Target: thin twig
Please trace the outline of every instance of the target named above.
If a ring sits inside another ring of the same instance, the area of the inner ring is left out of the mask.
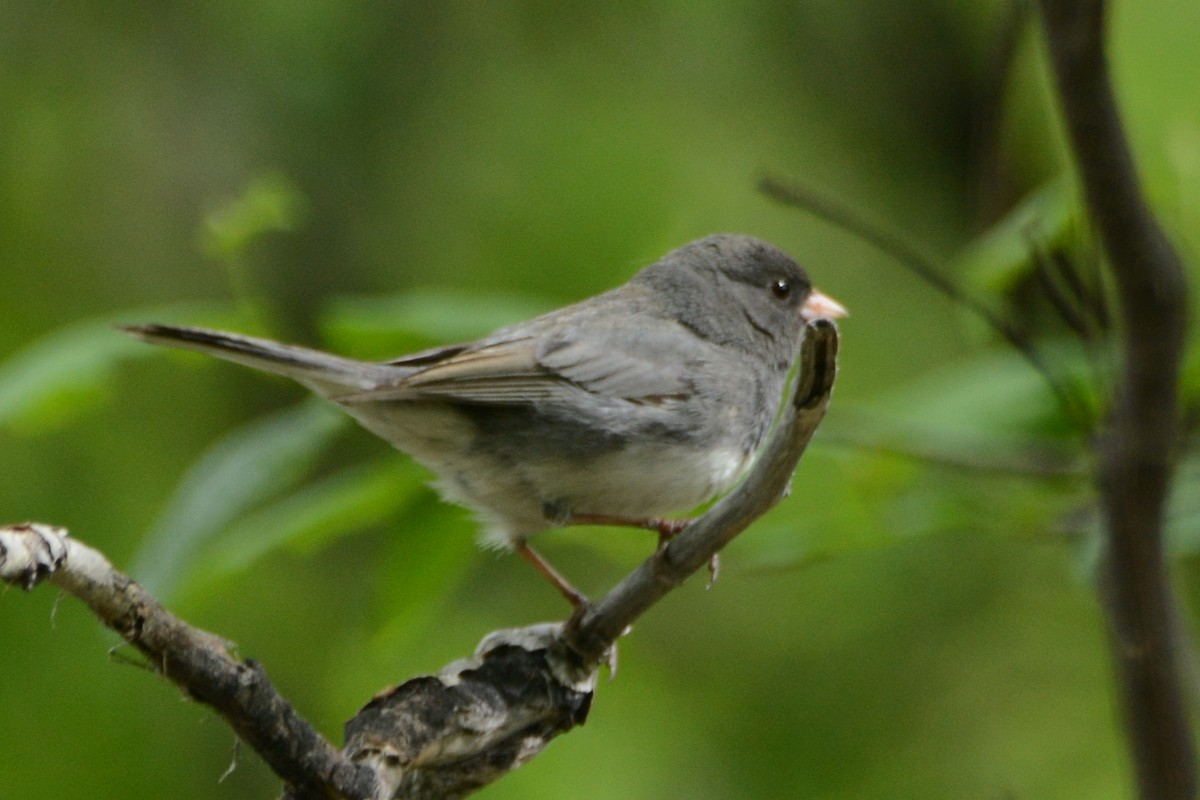
[[[784,183],[769,176],[759,181],[759,190],[778,202],[805,210],[877,248],[936,290],[977,316],[1020,354],[1043,379],[1054,394],[1060,406],[1080,431],[1089,430],[1089,418],[1081,401],[1045,360],[1027,335],[945,276],[929,261],[900,237],[873,224],[847,207],[806,187]]]
[[[1081,301],[1070,265],[1070,261],[1059,252],[1051,253],[1040,243],[1032,231],[1025,231],[1025,239],[1031,253],[1039,286],[1060,318],[1085,344],[1090,345],[1096,340],[1093,322],[1085,304]]]

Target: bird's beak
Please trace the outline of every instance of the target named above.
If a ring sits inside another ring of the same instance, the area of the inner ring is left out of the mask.
[[[844,306],[818,290],[814,289],[809,295],[801,309],[800,315],[806,322],[817,318],[840,319],[848,316],[848,311]]]

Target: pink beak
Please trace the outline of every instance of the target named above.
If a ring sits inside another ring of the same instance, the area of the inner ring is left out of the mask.
[[[848,316],[848,311],[844,306],[818,290],[814,289],[809,295],[801,309],[801,316],[806,322],[817,318],[840,319]]]

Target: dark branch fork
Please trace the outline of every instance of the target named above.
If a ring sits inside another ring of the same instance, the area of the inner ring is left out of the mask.
[[[339,750],[312,728],[272,686],[260,664],[233,656],[229,642],[177,619],[132,579],[114,569],[103,555],[52,526],[33,524],[0,527],[0,580],[29,589],[46,580],[84,601],[101,620],[144,654],[151,666],[194,698],[214,708],[285,782],[285,799],[461,798],[535,757],[551,739],[586,720],[600,669],[633,621],[665,594],[708,563],[722,547],[785,495],[792,473],[828,406],[836,373],[838,334],[834,323],[818,318],[806,326],[798,376],[777,426],[746,479],[705,514],[689,522],[594,606],[582,600],[570,621],[493,632],[484,638],[473,657],[452,663],[436,675],[416,677],[375,697],[346,726],[346,746]]]
[[[1180,388],[1187,322],[1187,286],[1182,262],[1145,201],[1117,107],[1104,49],[1107,17],[1107,0],[1038,0],[1051,63],[1075,164],[1091,220],[1102,244],[1115,290],[1117,325],[1112,325],[1098,289],[1089,290],[1066,263],[1049,264],[1049,254],[1034,252],[1050,300],[1085,342],[1119,331],[1120,362],[1107,416],[1097,421],[1037,351],[1028,337],[947,279],[902,240],[865,222],[852,212],[807,189],[765,179],[761,189],[782,203],[803,208],[875,245],[944,294],[980,316],[1043,376],[1059,401],[1098,450],[1096,477],[1107,532],[1100,581],[1126,728],[1141,797],[1154,800],[1195,798],[1197,789],[1194,739],[1179,676],[1177,611],[1163,551],[1165,509],[1183,436]],[[1070,298],[1047,278],[1052,265]]]
[[[1196,797],[1195,744],[1181,690],[1173,632],[1174,602],[1164,558],[1163,521],[1181,435],[1180,374],[1185,340],[1187,289],[1181,260],[1145,202],[1117,108],[1104,49],[1107,10],[1105,0],[1039,0],[1050,56],[1068,134],[1091,217],[1102,242],[1116,288],[1121,335],[1122,363],[1110,414],[1099,438],[1099,485],[1107,535],[1101,579],[1125,720],[1141,797],[1159,800]]]

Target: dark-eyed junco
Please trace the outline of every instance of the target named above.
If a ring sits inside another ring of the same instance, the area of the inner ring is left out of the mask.
[[[793,259],[766,242],[743,235],[718,234],[687,244],[640,271],[626,285],[467,343],[439,347],[383,363],[364,362],[301,347],[217,331],[152,324],[126,327],[127,331],[149,342],[193,349],[294,379],[343,408],[365,427],[436,472],[443,495],[474,510],[485,524],[483,542],[513,548],[531,562],[577,607],[585,598],[526,544],[530,535],[544,529],[575,524],[631,525],[668,533],[682,526],[664,515],[689,511],[732,487],[747,468],[779,409],[787,373],[798,353],[805,322],[816,317],[843,318],[846,309],[813,288],[804,270]]]

